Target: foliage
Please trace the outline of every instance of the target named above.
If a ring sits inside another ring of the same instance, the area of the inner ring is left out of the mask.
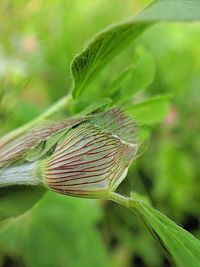
[[[170,251],[172,257],[177,266],[198,266],[200,259],[200,241],[196,239],[189,233],[183,229],[164,215],[158,211],[152,208],[151,206],[144,203],[139,203],[139,212],[141,217],[147,224],[150,229],[154,233],[158,236],[159,242],[162,240],[167,250]]]
[[[86,200],[79,201],[78,199],[67,199],[62,196],[51,193],[48,193],[40,204],[36,207],[32,213],[28,213],[17,219],[16,226],[5,230],[1,235],[2,245],[2,250],[7,254],[15,254],[19,259],[22,258],[26,266],[45,266],[48,261],[48,266],[53,266],[57,265],[64,266],[77,266],[81,265],[88,266],[106,266],[107,260],[106,251],[102,244],[102,241],[99,234],[95,229],[95,225],[102,217],[102,212],[95,202]],[[95,252],[91,254],[88,250],[91,244]],[[84,215],[88,213],[88,217]],[[41,258],[41,250],[43,252]]]
[[[196,236],[200,237],[199,224],[199,164],[198,160],[200,148],[199,135],[199,65],[199,50],[200,32],[198,24],[165,24],[153,25],[158,21],[184,21],[199,20],[199,1],[165,0],[159,1],[140,12],[137,16],[108,28],[96,36],[73,61],[73,56],[81,51],[83,42],[91,35],[114,22],[133,15],[133,11],[147,4],[149,1],[91,1],[49,1],[45,4],[38,0],[33,2],[15,1],[9,5],[3,0],[0,5],[3,12],[1,28],[3,42],[0,47],[0,110],[1,126],[0,131],[2,135],[40,114],[48,105],[71,91],[70,69],[66,70],[72,60],[72,75],[74,82],[74,100],[58,114],[53,115],[52,119],[81,115],[118,105],[142,125],[142,128],[151,133],[149,145],[135,166],[131,168],[126,180],[118,190],[125,194],[131,190],[147,195],[155,206],[181,224]],[[108,266],[163,266],[163,258],[152,242],[140,221],[133,218],[119,207],[101,202],[97,203],[79,199],[65,198],[49,192],[34,208],[16,219],[12,219],[2,227],[0,238],[0,265],[5,266],[7,261],[13,261],[15,266]],[[5,197],[8,192],[1,189],[0,202],[0,219],[16,216],[33,206],[43,192],[32,188],[16,190],[9,188],[9,197]],[[143,212],[153,228],[157,227],[159,236],[164,233],[163,215],[144,206]],[[187,255],[184,250],[175,249],[182,259]],[[119,58],[114,57],[120,53]]]

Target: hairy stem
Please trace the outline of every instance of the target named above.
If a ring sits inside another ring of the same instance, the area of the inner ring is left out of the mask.
[[[13,185],[37,185],[41,183],[41,179],[38,173],[38,168],[39,166],[37,162],[33,163],[29,163],[18,166],[5,169],[4,168],[1,172],[0,170],[0,188],[3,187],[5,187]]]
[[[43,113],[34,119],[30,122],[14,130],[1,138],[0,139],[0,147],[18,136],[22,134],[39,123],[46,119],[52,115],[59,111],[65,107],[70,103],[72,99],[72,95],[70,93],[69,95],[64,97],[59,100]]]

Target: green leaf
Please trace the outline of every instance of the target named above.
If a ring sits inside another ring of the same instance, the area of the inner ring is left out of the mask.
[[[127,113],[136,120],[143,124],[153,124],[161,122],[165,118],[168,113],[169,109],[169,100],[170,96],[168,95],[160,95],[162,96],[157,96],[144,101],[126,108]]]
[[[158,21],[199,21],[200,19],[200,1],[198,0],[156,0],[154,4],[151,5],[147,8],[142,11],[136,18],[137,21],[153,22]]]
[[[166,139],[164,138],[159,140],[159,148],[156,153],[154,158],[155,170],[152,174],[156,182],[152,193],[154,199],[161,206],[167,207],[167,209],[171,210],[171,214],[178,220],[185,220],[185,214],[190,214],[199,211],[199,201],[196,201],[198,195],[199,195],[196,184],[197,184],[195,171],[193,157],[188,153],[187,146],[182,149],[177,145],[178,139]],[[188,203],[193,203],[192,205],[188,205]],[[184,134],[186,137],[187,135],[185,132]]]
[[[90,114],[95,111],[96,111],[101,108],[106,106],[112,103],[112,100],[108,98],[102,98],[104,99],[100,99],[96,101],[95,101],[88,106],[75,116],[77,117],[84,116]]]
[[[135,52],[135,64],[124,72],[115,80],[113,82],[109,91],[110,91],[113,96],[114,93],[114,99],[117,101],[122,102],[128,99],[129,99],[140,91],[145,89],[153,82],[155,73],[155,62],[151,54],[146,51],[143,47],[138,47]]]
[[[83,52],[76,56],[73,61],[71,67],[72,77],[74,85],[73,92],[75,98],[94,75],[97,75],[98,71],[112,59],[126,48],[131,45],[134,40],[147,28],[155,22],[164,21],[196,21],[200,20],[200,2],[197,0],[159,0],[161,1],[156,1],[151,5],[139,13],[139,15],[130,18],[118,24],[108,28],[98,34],[94,38],[86,47]]]
[[[16,259],[22,260],[26,266],[33,267],[45,267],[66,266],[75,267],[79,266],[98,267],[107,267],[107,259],[106,250],[96,226],[102,219],[102,212],[96,201],[67,197],[49,192],[37,206],[28,213],[23,216],[18,218],[14,225],[4,230],[0,235],[0,247],[4,255],[14,255]]]
[[[124,89],[127,83],[130,79],[133,72],[135,66],[131,66],[120,73],[111,83],[106,93],[107,94],[112,98],[116,96],[114,95],[123,89]]]
[[[0,191],[0,221],[10,218],[18,216],[25,212],[34,206],[37,201],[44,195],[45,189],[40,187],[33,187],[35,188],[29,187],[25,187],[13,186],[15,187],[1,188]]]
[[[138,47],[135,52],[136,60],[135,66],[134,66],[132,75],[128,86],[122,90],[121,95],[121,101],[128,99],[139,92],[140,91],[145,89],[153,82],[155,73],[155,63],[154,59],[150,53],[142,47]]]
[[[155,209],[149,205],[146,204],[139,201],[139,205],[138,209],[139,213],[144,221],[156,234],[165,246],[173,258],[178,267],[195,267],[199,266],[200,262],[200,241],[191,234],[179,226],[174,222],[160,212]]]

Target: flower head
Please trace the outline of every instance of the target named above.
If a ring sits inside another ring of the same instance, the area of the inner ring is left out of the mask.
[[[125,177],[129,166],[134,158],[138,148],[137,138],[136,136],[137,130],[135,124],[125,115],[118,109],[112,109],[112,110],[92,116],[74,127],[67,132],[58,143],[53,154],[42,163],[42,175],[44,184],[55,191],[64,194],[77,196],[101,198],[111,191],[114,191]]]

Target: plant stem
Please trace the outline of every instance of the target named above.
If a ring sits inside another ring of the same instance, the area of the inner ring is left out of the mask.
[[[37,185],[41,183],[41,180],[39,175],[38,174],[38,163],[36,162],[34,163],[29,163],[19,166],[3,169],[0,173],[0,188],[3,187],[5,187],[13,185]]]
[[[110,192],[109,195],[109,200],[113,201],[133,211],[137,211],[138,205],[139,204],[138,200],[134,200],[133,198],[123,196],[114,192]]]
[[[123,196],[114,192],[110,192],[112,193],[109,193],[109,200],[113,201],[127,208],[136,214],[143,222],[145,226],[151,234],[153,238],[154,238],[161,250],[168,259],[170,259],[169,256],[168,251],[163,247],[162,243],[158,237],[153,230],[153,229],[147,221],[145,217],[140,210],[141,209],[140,205],[142,205],[142,202],[138,200],[136,200],[132,198]]]
[[[18,136],[22,134],[28,130],[36,125],[49,117],[62,109],[70,103],[72,99],[72,95],[70,93],[69,95],[64,97],[59,100],[43,113],[34,119],[30,122],[16,129],[4,136],[0,139],[0,147]]]

